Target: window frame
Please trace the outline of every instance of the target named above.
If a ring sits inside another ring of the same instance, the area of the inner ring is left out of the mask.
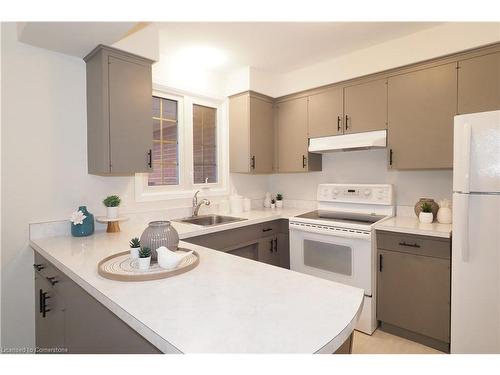
[[[227,103],[224,99],[215,98],[198,95],[173,89],[159,85],[153,85],[152,96],[158,96],[163,98],[178,101],[178,161],[179,185],[166,185],[148,186],[148,173],[135,173],[135,200],[139,202],[156,201],[192,197],[195,191],[204,189],[204,196],[219,196],[228,194],[229,170]],[[216,108],[217,170],[218,182],[194,184],[193,146],[193,104]]]

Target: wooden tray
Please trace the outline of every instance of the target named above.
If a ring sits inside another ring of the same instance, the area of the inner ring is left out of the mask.
[[[138,260],[130,257],[130,251],[126,251],[106,257],[98,263],[98,272],[101,276],[112,280],[121,281],[147,281],[167,278],[187,272],[195,268],[199,263],[200,256],[196,251],[182,260],[180,264],[175,269],[167,270],[162,268],[156,263],[152,263],[149,269],[144,271],[138,269]],[[180,248],[177,251],[189,251],[191,250]]]

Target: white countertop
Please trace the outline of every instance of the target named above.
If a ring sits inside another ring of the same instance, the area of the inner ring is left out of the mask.
[[[452,224],[442,224],[435,222],[427,224],[425,223],[420,223],[417,217],[403,216],[395,216],[387,219],[375,224],[374,227],[377,230],[381,230],[402,233],[447,238],[451,238],[452,228]]]
[[[104,257],[127,249],[130,236],[139,236],[145,225],[138,231],[131,230],[119,233],[97,233],[90,237],[80,238],[65,236],[35,239],[30,240],[32,247],[133,328],[162,351],[168,353],[295,353],[334,352],[352,332],[362,306],[363,290],[183,242],[181,246],[194,249],[200,254],[200,265],[190,272],[162,280],[142,282],[119,282],[106,279],[97,274],[97,263]],[[182,238],[296,215],[308,210],[283,210],[252,211],[232,216],[246,217],[250,220],[208,228],[185,224],[174,223]]]

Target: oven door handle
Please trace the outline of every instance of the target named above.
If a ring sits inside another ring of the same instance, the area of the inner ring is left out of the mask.
[[[323,226],[324,227],[320,227],[313,225],[307,225],[299,223],[291,222],[289,224],[289,230],[294,230],[299,232],[310,233],[314,233],[339,237],[360,239],[369,240],[371,239],[371,232],[359,232],[355,231],[351,232],[347,230],[338,229],[336,230]]]

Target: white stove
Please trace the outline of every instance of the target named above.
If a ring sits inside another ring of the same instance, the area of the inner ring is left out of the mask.
[[[393,196],[392,185],[352,184],[320,184],[317,191],[318,209],[308,213],[291,218],[289,223],[290,235],[290,269],[364,289],[365,297],[361,316],[355,328],[371,335],[377,326],[375,303],[375,279],[376,253],[373,229],[374,224],[394,215]]]

